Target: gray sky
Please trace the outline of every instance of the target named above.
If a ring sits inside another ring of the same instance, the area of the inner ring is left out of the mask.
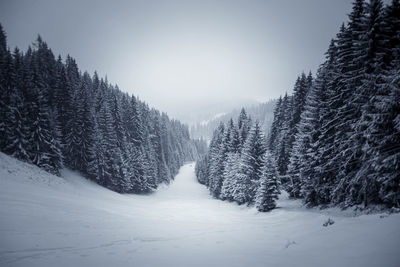
[[[302,0],[226,1],[222,0],[182,1],[100,1],[10,0],[0,0],[0,22],[7,33],[10,48],[17,46],[25,50],[39,33],[56,54],[69,54],[76,58],[81,70],[98,71],[101,76],[107,75],[110,82],[118,84],[121,89],[137,95],[149,104],[185,121],[208,113],[219,112],[244,102],[269,100],[292,90],[295,79],[301,71],[315,70],[322,61],[330,40],[338,31],[340,24],[346,20],[351,8],[351,0]]]

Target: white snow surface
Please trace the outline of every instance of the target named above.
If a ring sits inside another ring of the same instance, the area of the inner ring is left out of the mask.
[[[174,266],[325,266],[400,266],[400,214],[378,214],[357,216],[334,209],[320,210],[302,208],[300,202],[287,199],[287,195],[282,194],[277,209],[267,213],[259,213],[255,209],[213,199],[205,187],[197,183],[194,173],[194,163],[185,164],[170,186],[166,186],[151,195],[122,195],[103,188],[87,180],[75,172],[64,170],[61,177],[51,175],[34,166],[19,161],[0,153],[0,266]],[[321,226],[331,217],[336,223],[327,227]]]

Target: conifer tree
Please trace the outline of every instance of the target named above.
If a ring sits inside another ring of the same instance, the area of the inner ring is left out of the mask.
[[[195,172],[198,182],[208,187],[209,185],[209,168],[210,164],[209,162],[209,158],[208,154],[206,154],[196,162],[195,171]]]
[[[25,112],[23,97],[22,98],[21,93],[16,87],[9,98],[10,104],[6,108],[6,112],[7,120],[13,122],[7,127],[6,132],[7,139],[6,144],[4,151],[12,156],[25,161],[29,161],[28,148],[29,150],[29,129],[27,125],[26,118],[27,116]]]
[[[240,161],[240,154],[238,153],[230,153],[227,155],[227,159],[225,164],[224,173],[224,178],[223,183],[221,189],[221,193],[220,198],[223,200],[228,200],[232,201],[235,189],[235,185],[237,184],[236,178],[238,173],[240,169],[240,165],[238,164]]]
[[[272,155],[266,150],[263,160],[262,174],[260,180],[260,184],[257,190],[255,198],[255,202],[256,208],[260,211],[269,211],[275,208],[277,203],[274,201],[278,199],[279,191],[279,183],[276,170],[274,161]]]
[[[7,145],[6,138],[6,131],[7,127],[6,123],[7,119],[6,115],[7,111],[7,105],[9,101],[9,97],[11,90],[11,86],[9,81],[12,76],[11,67],[12,67],[11,62],[11,57],[10,52],[7,48],[7,40],[6,35],[1,25],[0,26],[0,89],[2,93],[0,95],[0,149],[4,150]]]
[[[257,121],[254,125],[250,130],[249,135],[244,145],[241,158],[240,165],[240,170],[239,172],[244,183],[247,184],[245,199],[250,202],[254,201],[254,197],[256,189],[258,186],[259,180],[261,176],[261,170],[263,166],[263,157],[266,151],[266,144],[264,136]]]
[[[280,124],[283,123],[279,120],[281,119],[279,115],[280,115],[281,108],[282,102],[282,97],[279,97],[279,98],[275,106],[274,113],[274,118],[271,127],[268,137],[268,147],[271,151],[272,150],[275,148],[275,143],[280,132]]]
[[[251,127],[251,120],[248,116],[244,108],[242,108],[238,120],[238,124],[240,143],[240,150],[242,149],[244,144],[246,140]]]

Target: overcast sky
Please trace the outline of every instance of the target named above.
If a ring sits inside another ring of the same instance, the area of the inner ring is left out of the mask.
[[[69,54],[76,58],[81,70],[98,71],[101,76],[107,75],[109,82],[118,84],[121,89],[139,96],[143,100],[175,117],[187,121],[189,117],[209,111],[221,112],[232,104],[248,101],[265,101],[291,91],[297,75],[303,71],[315,71],[322,61],[330,40],[338,31],[340,24],[346,20],[351,8],[351,0],[323,0],[225,1],[221,0],[177,1],[102,1],[0,0],[0,22],[6,31],[10,48],[16,46],[25,50],[39,33],[56,54]]]

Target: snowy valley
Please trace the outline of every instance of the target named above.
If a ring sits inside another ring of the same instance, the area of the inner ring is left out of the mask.
[[[170,186],[162,186],[151,195],[121,195],[98,185],[69,170],[63,170],[61,177],[54,176],[32,165],[19,161],[0,153],[0,266],[7,266],[222,266],[397,266],[400,261],[398,250],[400,243],[400,214],[377,214],[354,216],[352,211],[305,209],[298,200],[288,200],[286,194],[282,194],[277,203],[278,208],[268,213],[261,213],[252,208],[218,200],[211,197],[207,189],[196,181],[194,173],[194,163],[188,163],[182,167]],[[330,217],[335,223],[324,228],[323,225]]]
[[[1,0],[0,8],[0,267],[109,267],[129,266],[140,267],[319,267],[400,267],[400,0],[371,0],[247,1],[217,0],[197,1],[165,0],[99,1],[58,1],[48,0],[26,1]]]

